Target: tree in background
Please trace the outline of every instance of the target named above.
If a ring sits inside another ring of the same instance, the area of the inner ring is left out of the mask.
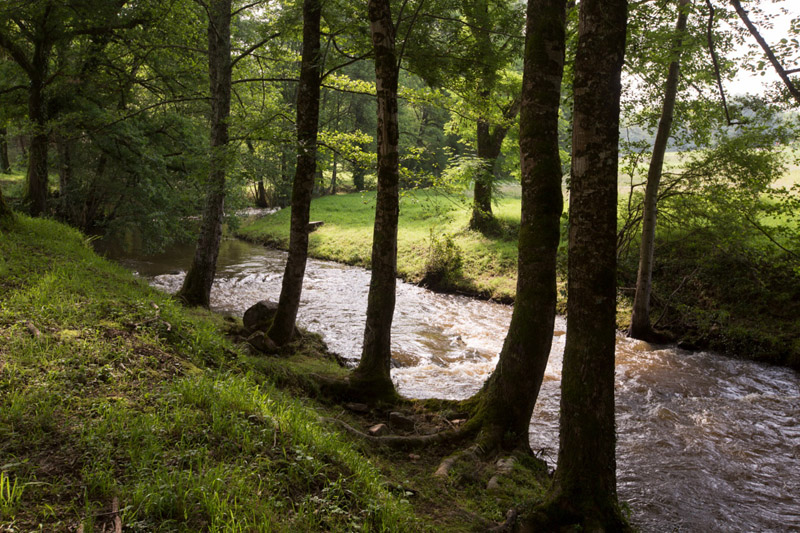
[[[575,64],[572,160],[570,206],[567,335],[562,373],[559,454],[555,477],[546,502],[530,520],[538,525],[552,530],[564,525],[576,525],[583,531],[618,531],[625,528],[616,496],[614,380],[615,355],[617,180],[621,75],[626,38],[627,0],[583,0],[580,5],[578,43]]]
[[[268,335],[278,346],[286,343],[293,335],[308,254],[308,228],[311,198],[316,172],[317,139],[320,97],[320,31],[321,9],[319,0],[303,0],[303,44],[300,77],[297,98],[297,160],[292,195],[289,250],[277,312]]]
[[[669,65],[664,90],[663,106],[654,144],[648,172],[642,212],[642,237],[640,247],[639,264],[631,322],[628,335],[638,339],[650,339],[654,337],[650,317],[650,304],[657,215],[657,202],[666,149],[670,137],[680,74],[680,59],[686,30],[690,0],[678,0],[678,16],[672,48],[672,58]]]
[[[211,104],[210,149],[208,180],[206,184],[206,202],[203,214],[200,233],[194,257],[177,297],[188,305],[209,306],[211,289],[215,275],[217,257],[221,238],[225,192],[225,180],[228,161],[229,124],[231,92],[231,0],[211,0],[207,5],[208,21],[208,57]]]

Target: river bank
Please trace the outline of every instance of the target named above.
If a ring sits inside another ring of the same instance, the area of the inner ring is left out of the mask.
[[[11,531],[46,530],[96,530],[117,525],[137,530],[316,531],[462,531],[503,521],[505,510],[542,492],[542,471],[533,463],[520,461],[488,503],[481,476],[491,476],[491,467],[476,478],[433,480],[430,474],[447,449],[426,449],[422,457],[372,449],[320,422],[320,417],[340,417],[359,428],[387,415],[378,409],[359,415],[309,397],[302,385],[304,373],[343,373],[334,362],[321,356],[320,348],[296,346],[296,353],[282,360],[255,357],[228,335],[239,324],[212,312],[183,309],[167,295],[149,287],[125,269],[95,255],[81,233],[55,222],[18,216],[0,232],[0,472],[5,493],[0,500],[0,528]],[[410,416],[427,416],[423,405],[401,404]],[[320,347],[317,337],[309,336],[307,346]]]
[[[760,257],[749,259],[755,246],[745,242],[736,243],[742,250],[731,251],[700,235],[673,234],[660,234],[659,265],[654,272],[652,319],[667,335],[686,348],[712,350],[729,355],[800,369],[800,279],[790,263]],[[482,234],[468,229],[469,210],[448,195],[427,191],[415,191],[401,198],[398,243],[398,276],[405,281],[440,292],[461,294],[512,304],[516,285],[517,233],[519,226],[519,199],[512,196],[501,199],[495,208],[498,224],[494,234]],[[369,268],[375,200],[375,193],[363,192],[317,198],[312,202],[311,219],[324,223],[310,235],[309,253],[312,257]],[[268,216],[246,222],[235,231],[236,236],[251,242],[283,249],[288,249],[290,209],[285,209]],[[620,259],[618,274],[619,287],[617,325],[622,332],[628,328],[637,266],[634,253]],[[566,220],[559,250],[559,313],[566,313]]]

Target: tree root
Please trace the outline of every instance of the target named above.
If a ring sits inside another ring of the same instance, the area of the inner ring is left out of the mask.
[[[457,462],[463,459],[467,459],[471,462],[478,462],[478,455],[481,450],[478,445],[474,445],[466,449],[460,451],[442,460],[439,466],[433,475],[439,478],[444,478],[448,476],[450,472]]]
[[[517,521],[519,515],[516,509],[511,509],[507,510],[506,516],[506,520],[500,524],[494,527],[487,530],[490,533],[509,533],[514,531]]]
[[[397,435],[375,436],[367,434],[351,426],[342,420],[334,418],[321,418],[321,421],[333,423],[338,425],[348,433],[368,442],[372,444],[383,445],[391,448],[404,450],[437,444],[450,443],[460,440],[469,436],[469,433],[459,429],[443,431],[428,435],[401,436]]]

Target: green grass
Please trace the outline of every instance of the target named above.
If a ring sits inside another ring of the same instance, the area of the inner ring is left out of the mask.
[[[7,531],[63,531],[83,525],[85,531],[99,531],[108,523],[113,500],[118,500],[123,525],[130,531],[414,531],[421,529],[408,504],[386,490],[381,472],[338,433],[318,423],[318,414],[305,403],[277,389],[264,377],[257,379],[245,356],[222,335],[223,318],[204,312],[186,311],[166,296],[147,287],[128,272],[95,256],[79,233],[52,221],[29,219],[20,215],[0,237],[0,529]]]
[[[493,210],[501,225],[497,235],[488,236],[467,229],[470,213],[463,201],[451,196],[423,190],[405,194],[401,199],[398,238],[398,274],[409,282],[420,282],[425,276],[427,267],[432,255],[431,238],[436,241],[449,237],[456,246],[461,259],[461,269],[450,277],[446,289],[461,291],[501,300],[510,300],[515,292],[517,253],[516,236],[520,218],[520,198],[509,195],[502,198]],[[310,235],[309,249],[312,256],[369,268],[375,205],[375,192],[364,192],[322,197],[312,202],[311,219],[324,221],[324,225]],[[244,226],[237,231],[238,236],[252,241],[265,243],[284,248],[288,246],[290,209],[285,209]]]
[[[347,370],[320,356],[324,347],[318,337],[307,334],[284,359],[255,356],[225,335],[241,325],[207,311],[188,310],[92,252],[84,235],[56,222],[18,215],[0,231],[0,531],[100,531],[112,529],[116,508],[125,531],[400,531],[462,532],[486,527],[503,520],[506,509],[540,498],[544,490],[542,466],[531,458],[522,458],[511,476],[502,479],[501,487],[488,497],[484,486],[493,473],[492,462],[482,462],[441,482],[431,475],[440,460],[454,448],[430,447],[411,460],[407,453],[368,448],[320,421],[320,416],[342,416],[353,426],[365,428],[388,416],[388,410],[353,416],[340,406],[311,398],[310,374],[346,375]],[[397,407],[422,420],[441,419],[441,415],[411,401]]]

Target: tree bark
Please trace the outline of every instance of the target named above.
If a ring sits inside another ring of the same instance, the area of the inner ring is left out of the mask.
[[[231,0],[211,0],[208,4],[209,23],[208,28],[211,111],[209,174],[206,191],[206,200],[200,232],[194,258],[181,288],[177,295],[185,304],[208,307],[210,302],[210,294],[215,274],[223,221],[228,137],[228,121],[230,113],[231,83],[231,40],[230,35],[231,13]]]
[[[5,202],[3,194],[0,188],[0,221],[7,218],[11,216],[12,212]]]
[[[48,140],[45,110],[43,65],[37,66],[36,60],[33,65],[37,72],[31,76],[31,82],[29,91],[28,106],[29,119],[33,124],[34,129],[30,140],[28,166],[26,178],[26,188],[23,201],[29,206],[29,210],[32,216],[38,216],[46,210],[46,202],[48,194]],[[45,62],[43,56],[40,61]]]
[[[263,208],[269,207],[267,197],[266,191],[263,179],[259,179],[256,185],[256,194],[255,203],[256,207]]]
[[[679,0],[678,5],[679,13],[673,43],[673,58],[668,68],[663,105],[648,172],[643,206],[642,223],[642,234],[635,296],[628,335],[634,338],[648,340],[655,338],[650,319],[650,303],[657,217],[657,201],[665,154],[671,131],[680,73],[680,57],[683,40],[686,30],[690,0]]]
[[[297,96],[297,129],[298,151],[292,195],[289,250],[277,312],[268,335],[279,346],[290,340],[293,334],[302,291],[302,285],[307,261],[309,232],[308,228],[312,191],[315,182],[318,124],[320,101],[320,74],[321,70],[320,39],[321,6],[319,0],[303,0],[303,43],[300,78]]]
[[[570,209],[567,335],[562,374],[559,452],[555,477],[549,496],[549,511],[557,515],[559,524],[579,524],[583,531],[617,531],[625,528],[616,495],[614,384],[616,281],[616,227],[620,81],[625,46],[627,15],[627,0],[583,0],[580,5],[578,44],[575,63],[572,172],[570,195]]]
[[[11,172],[11,166],[9,157],[7,135],[8,135],[7,128],[3,127],[0,130],[0,172],[7,174]]]
[[[556,255],[559,243],[560,219],[563,208],[561,163],[558,142],[558,120],[565,51],[565,0],[530,0],[527,9],[526,42],[521,100],[520,147],[522,186],[522,211],[519,238],[518,277],[515,303],[510,326],[496,369],[479,394],[483,403],[477,419],[482,424],[481,446],[485,450],[501,446],[506,448],[529,447],[528,435],[531,416],[540,388],[551,347],[556,306]]]
[[[377,167],[378,185],[371,265],[372,272],[368,297],[367,313],[362,354],[359,364],[352,374],[351,383],[360,388],[365,395],[380,398],[386,398],[394,395],[394,387],[390,377],[390,365],[391,359],[390,336],[395,304],[397,237],[399,206],[399,165],[398,142],[399,132],[397,94],[399,70],[395,47],[395,29],[393,25],[389,0],[370,0],[368,6],[371,34],[375,58],[377,105]]]

